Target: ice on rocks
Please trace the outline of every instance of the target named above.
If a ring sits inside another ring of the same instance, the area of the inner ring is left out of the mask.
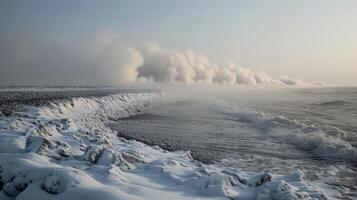
[[[92,145],[88,147],[87,148],[83,156],[83,159],[88,161],[93,164],[106,165],[108,166],[113,164],[124,168],[129,168],[129,165],[120,152],[115,152],[109,149],[107,146],[103,145]]]
[[[234,179],[231,177],[226,175],[220,174],[216,173],[218,174],[213,174],[196,177],[189,178],[185,183],[188,184],[197,189],[202,193],[207,195],[214,196],[230,196],[230,192],[228,191],[233,191],[231,186],[235,185],[234,183]]]
[[[25,151],[28,152],[35,152],[41,155],[45,155],[49,157],[57,159],[57,160],[62,158],[60,157],[67,157],[71,156],[71,149],[70,145],[64,142],[53,140],[48,139],[44,137],[38,136],[30,136],[26,138],[26,147]]]
[[[255,175],[247,180],[247,185],[251,187],[258,187],[262,185],[267,182],[271,181],[272,177],[273,176],[269,173],[261,173],[263,174],[259,174]]]

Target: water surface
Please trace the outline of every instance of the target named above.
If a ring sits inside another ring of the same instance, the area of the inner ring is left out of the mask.
[[[298,169],[302,170],[308,180],[326,185],[341,192],[344,197],[356,198],[357,180],[357,134],[357,88],[315,88],[313,89],[258,90],[240,90],[234,91],[229,94],[223,94],[204,100],[198,98],[194,100],[181,98],[176,100],[165,101],[145,112],[145,114],[118,120],[111,125],[121,136],[136,139],[152,145],[158,145],[169,150],[190,150],[195,158],[207,163],[214,163],[219,165],[232,166],[251,171],[268,171],[282,174],[286,174]]]

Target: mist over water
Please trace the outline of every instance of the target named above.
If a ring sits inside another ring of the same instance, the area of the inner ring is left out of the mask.
[[[279,174],[286,174],[298,169],[302,170],[308,179],[317,184],[323,184],[340,191],[343,195],[350,196],[355,195],[357,175],[357,133],[357,88],[319,88],[291,89],[215,87],[194,86],[190,88],[183,86],[179,89],[164,90],[162,101],[145,112],[145,114],[119,120],[111,124],[122,136],[139,140],[171,150],[190,150],[195,158],[208,163],[214,163],[226,166],[232,166],[247,170],[259,171],[266,170]]]
[[[112,85],[119,86],[138,83],[189,83],[253,85],[296,86],[311,85],[297,78],[292,78],[283,74],[278,77],[274,77],[263,71],[248,67],[244,67],[229,61],[225,64],[218,64],[212,61],[204,54],[189,49],[182,51],[165,49],[155,42],[149,42],[135,46],[129,44],[122,38],[118,32],[110,28],[102,28],[87,36],[73,41],[60,43],[44,41],[41,34],[34,32],[23,32],[5,37],[0,37],[0,42],[5,45],[0,46],[0,70],[0,86],[18,85],[23,86],[56,86],[60,85],[73,86],[81,86],[88,85],[95,86]]]

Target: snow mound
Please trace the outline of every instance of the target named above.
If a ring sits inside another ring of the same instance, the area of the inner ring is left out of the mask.
[[[25,143],[26,139],[20,135],[17,134],[10,131],[8,132],[3,132],[1,133],[0,146],[0,153],[19,153],[24,151]]]

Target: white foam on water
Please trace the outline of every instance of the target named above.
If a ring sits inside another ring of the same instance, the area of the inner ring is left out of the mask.
[[[347,133],[335,127],[328,127],[329,131],[327,132],[325,128],[311,122],[302,121],[294,119],[290,119],[286,116],[269,113],[259,112],[233,105],[228,106],[230,107],[223,107],[222,109],[237,120],[241,122],[245,122],[271,136],[282,137],[299,148],[304,150],[311,151],[314,155],[327,158],[333,158],[353,162],[357,162],[357,148],[353,147],[349,142],[343,139],[343,138]]]

